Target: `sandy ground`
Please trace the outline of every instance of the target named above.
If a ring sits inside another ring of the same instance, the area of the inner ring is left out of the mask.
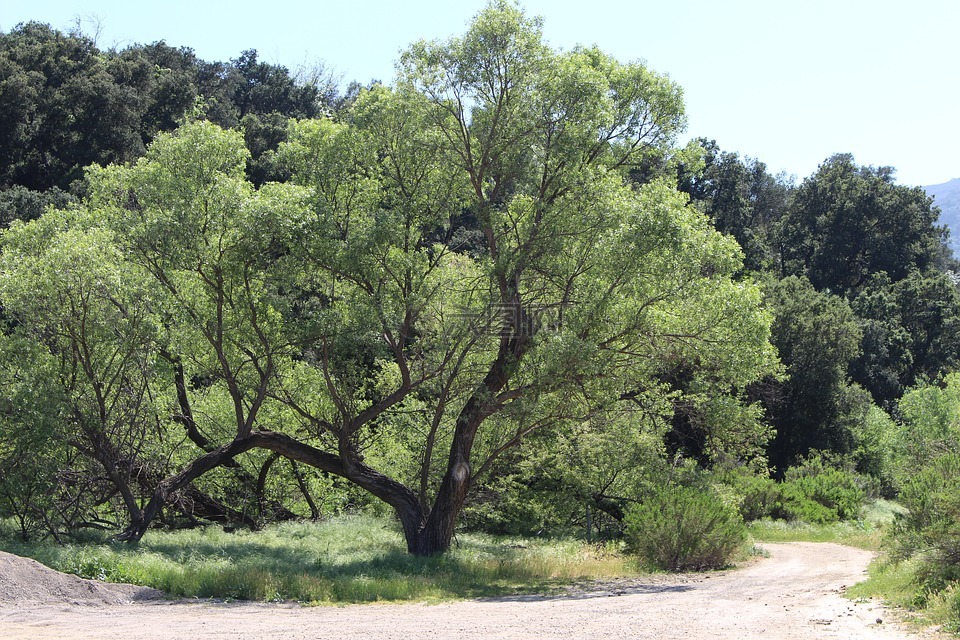
[[[807,640],[815,638],[882,639],[939,637],[930,631],[920,634],[896,623],[892,614],[876,602],[852,602],[839,595],[845,587],[862,579],[871,553],[833,544],[793,543],[762,545],[770,554],[739,569],[719,573],[653,577],[593,585],[556,597],[519,597],[437,604],[367,605],[310,608],[292,604],[218,603],[155,600],[157,593],[132,587],[82,581],[0,553],[0,637],[5,640],[180,639],[400,639],[536,639],[551,640],[653,638]]]

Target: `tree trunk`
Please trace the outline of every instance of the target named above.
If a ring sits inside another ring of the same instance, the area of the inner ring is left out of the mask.
[[[139,519],[133,521],[127,529],[117,536],[117,540],[131,542],[139,541],[173,493],[181,489],[208,471],[221,465],[230,460],[235,456],[255,447],[255,442],[250,437],[242,439],[235,440],[195,460],[178,474],[167,478],[160,482]]]
[[[476,429],[471,423],[476,422],[477,427],[483,419],[478,412],[462,415],[458,423],[463,422],[465,426],[456,430],[447,471],[442,481],[434,504],[424,525],[417,533],[415,540],[411,541],[408,535],[407,541],[409,552],[422,557],[447,552],[454,536],[456,522],[465,502],[471,479],[470,454]]]
[[[481,383],[472,393],[458,416],[449,458],[448,466],[426,523],[418,533],[412,546],[408,536],[408,549],[415,555],[425,556],[447,552],[454,536],[456,522],[462,510],[472,481],[471,453],[477,432],[482,423],[500,407],[500,400],[496,397],[507,385],[511,369],[532,345],[532,333],[524,330],[527,320],[526,312],[517,304],[518,313],[512,318],[515,324],[511,333],[502,337],[498,355]]]
[[[425,557],[445,553],[450,548],[455,530],[456,522],[463,505],[462,500],[458,503],[453,500],[438,500],[425,525],[417,531],[413,539],[407,534],[407,542],[408,552],[414,555]]]
[[[271,432],[255,432],[251,437],[255,439],[259,447],[274,451],[293,461],[298,461],[346,478],[388,504],[394,509],[400,521],[409,552],[417,554],[417,541],[426,519],[416,494],[406,486],[379,472],[357,461],[352,462],[347,470],[340,456],[321,451],[284,434]]]

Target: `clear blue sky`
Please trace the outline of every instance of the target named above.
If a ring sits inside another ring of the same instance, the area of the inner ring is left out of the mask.
[[[688,135],[714,138],[723,149],[764,160],[771,169],[806,178],[833,152],[851,152],[860,164],[895,166],[900,184],[934,185],[960,176],[960,1],[948,0],[524,0],[526,12],[544,17],[544,36],[554,47],[568,49],[577,44],[594,44],[623,61],[642,59],[657,71],[667,73],[684,88],[689,119]],[[295,68],[321,61],[341,73],[345,81],[379,79],[390,82],[398,52],[413,40],[459,35],[485,0],[346,0],[297,3],[199,0],[138,3],[127,0],[4,0],[0,10],[0,30],[7,31],[21,21],[38,20],[66,30],[77,24],[91,36],[99,26],[98,45],[108,47],[165,40],[168,44],[192,47],[203,60],[229,60],[245,49],[257,49],[262,60]]]

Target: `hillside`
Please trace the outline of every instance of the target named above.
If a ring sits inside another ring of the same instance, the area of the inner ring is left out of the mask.
[[[950,229],[950,244],[955,256],[960,256],[960,177],[942,184],[927,186],[923,188],[929,195],[933,196],[935,205],[939,207],[941,211],[940,221]]]

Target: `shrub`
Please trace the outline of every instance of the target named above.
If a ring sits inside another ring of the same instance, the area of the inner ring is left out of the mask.
[[[895,479],[900,492],[899,500],[908,511],[897,518],[893,531],[895,559],[908,559],[918,563],[915,577],[918,585],[914,604],[934,610],[934,617],[945,622],[945,628],[960,633],[960,455],[957,451],[960,444],[960,373],[950,373],[938,384],[924,384],[905,393],[898,406],[902,421],[893,448]]]
[[[925,591],[934,592],[945,588],[952,582],[960,580],[960,454],[945,454],[919,470],[903,487],[900,497],[902,504],[909,510],[898,518],[894,532],[900,557],[906,557],[918,553],[925,559],[918,575]]]
[[[713,569],[723,567],[745,539],[745,527],[739,514],[712,492],[686,487],[669,486],[657,490],[641,504],[631,507],[625,515],[627,541],[633,551],[651,566],[672,571]]]
[[[800,466],[788,469],[785,480],[781,485],[784,509],[790,517],[814,524],[824,524],[854,518],[858,515],[866,497],[861,477],[853,471],[830,466],[822,457],[816,456]]]
[[[899,527],[914,531],[922,531],[952,522],[957,515],[957,502],[960,492],[960,454],[948,454],[940,457],[917,471],[904,485],[899,496],[901,504],[909,511],[898,521]]]
[[[960,588],[955,587],[948,592],[948,609],[947,614],[948,620],[947,629],[954,634],[960,634]]]
[[[743,466],[723,473],[721,482],[732,490],[738,511],[745,522],[760,520],[765,518],[782,519],[786,516],[783,506],[783,498],[780,485],[767,475],[761,475]]]
[[[895,475],[895,467],[896,435],[899,427],[885,411],[875,406],[871,406],[864,420],[856,427],[855,434],[857,444],[852,456],[856,463],[857,471],[875,479],[877,483],[877,491],[880,496],[887,498],[895,497],[897,486]]]

